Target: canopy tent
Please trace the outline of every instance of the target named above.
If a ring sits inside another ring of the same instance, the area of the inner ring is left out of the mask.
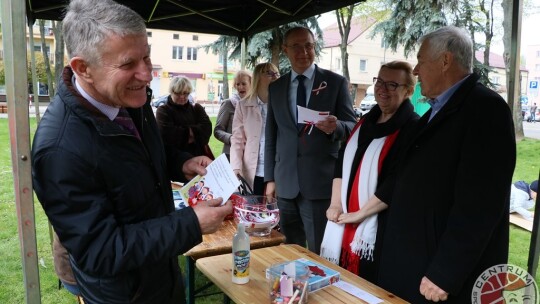
[[[26,303],[41,303],[40,291],[32,183],[31,178],[30,139],[26,58],[26,24],[33,24],[36,19],[61,20],[68,0],[1,0],[0,4],[2,27],[6,81],[6,96],[8,107],[15,200],[17,212]],[[327,12],[342,7],[366,0],[305,0],[301,1],[279,0],[156,0],[149,1],[126,0],[115,1],[136,10],[146,21],[148,28],[163,29],[229,35],[246,38],[253,34],[284,24]]]
[[[244,38],[265,30],[287,23],[316,15],[362,1],[356,0],[305,0],[301,1],[281,0],[201,0],[197,1],[175,0],[155,0],[147,1],[125,0],[118,0],[117,2],[132,8],[146,20],[148,28],[217,34],[233,36]],[[62,18],[66,0],[26,0],[27,14],[30,20],[41,19],[58,20]]]
[[[6,79],[6,92],[10,132],[15,199],[17,210],[23,272],[27,303],[40,303],[39,278],[31,176],[29,114],[27,99],[26,50],[26,16],[30,25],[37,19],[61,20],[67,0],[2,0],[0,3],[4,49],[4,56]],[[319,14],[365,0],[305,0],[301,1],[277,0],[117,0],[117,2],[131,7],[145,19],[149,28],[230,35],[245,38],[253,34],[283,24]],[[510,74],[513,80],[509,88],[510,102],[517,96],[519,81],[519,44],[521,33],[521,9],[523,0],[514,0],[513,11],[510,63]],[[532,246],[529,261],[529,272],[537,267],[539,246]],[[540,236],[534,228],[531,243],[539,242]],[[535,228],[540,221],[540,211],[535,216]]]

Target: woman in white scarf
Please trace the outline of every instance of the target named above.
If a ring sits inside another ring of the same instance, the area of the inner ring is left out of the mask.
[[[411,65],[405,62],[396,61],[383,64],[378,75],[374,80],[376,106],[360,120],[353,130],[347,144],[342,147],[336,166],[330,207],[327,211],[328,222],[321,247],[321,256],[373,282],[376,281],[379,244],[382,237],[384,215],[379,213],[389,206],[385,203],[390,200],[393,184],[391,174],[401,149],[406,143],[407,131],[418,118],[409,99],[414,90],[415,80]]]
[[[239,70],[234,77],[234,87],[237,92],[233,94],[230,98],[223,101],[217,116],[216,123],[214,130],[214,137],[224,143],[222,154],[224,152],[230,161],[230,151],[233,119],[236,106],[241,99],[244,98],[251,87],[252,76],[251,72],[244,70]]]

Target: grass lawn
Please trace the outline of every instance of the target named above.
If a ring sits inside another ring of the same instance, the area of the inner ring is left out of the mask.
[[[0,303],[24,303],[24,289],[17,224],[16,207],[14,203],[14,195],[9,132],[7,119],[0,119],[0,253]],[[58,290],[58,281],[55,274],[52,259],[47,219],[37,199],[35,200],[36,228],[38,250],[40,279],[42,303],[49,304],[73,304],[77,301],[64,289]],[[513,180],[524,180],[528,182],[538,178],[539,166],[538,151],[540,151],[540,140],[525,139],[518,143],[518,161]],[[526,269],[527,264],[530,236],[529,232],[511,225],[510,238],[510,254],[509,263],[514,264]],[[222,300],[221,294],[212,297],[198,298],[196,303],[216,303]],[[223,145],[212,136],[210,145],[215,155],[219,155]],[[207,281],[203,276],[198,272],[196,285],[201,286]],[[31,119],[32,135],[35,130],[35,120]],[[181,256],[179,260],[182,267],[184,262]],[[540,282],[538,273],[535,281]],[[215,124],[215,117],[211,117],[213,124]],[[210,291],[218,291],[214,286]]]

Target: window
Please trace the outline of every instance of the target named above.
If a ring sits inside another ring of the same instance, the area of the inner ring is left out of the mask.
[[[172,59],[181,60],[183,59],[182,54],[183,56],[183,47],[181,46],[173,46],[172,53]]]
[[[173,34],[173,39],[175,40],[179,40],[179,34]]]
[[[500,82],[500,77],[498,76],[494,76],[491,78],[491,82],[496,85],[498,85]]]
[[[386,48],[386,44],[384,38],[381,38],[381,48]]]
[[[536,51],[536,57],[540,57],[540,50],[538,51]]]
[[[193,35],[192,38],[193,41],[198,41],[199,39],[198,40],[198,35]]]
[[[367,70],[367,60],[360,60],[360,64],[359,67],[361,72],[366,72]]]
[[[535,67],[535,71],[540,71],[540,64],[536,64]]]
[[[187,50],[187,60],[196,61],[197,59],[197,48],[192,47],[188,47]]]
[[[152,32],[147,31],[149,32],[147,32],[147,37],[152,37]]]
[[[37,45],[35,43],[34,47],[34,51],[37,52],[42,52],[42,49],[41,44]],[[49,57],[50,55],[50,46],[46,46],[46,52]]]
[[[336,65],[336,69],[339,70],[342,68],[341,58],[335,58]]]

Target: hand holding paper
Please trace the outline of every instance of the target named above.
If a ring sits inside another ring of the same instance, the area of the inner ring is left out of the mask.
[[[329,112],[327,111],[322,112],[318,111],[315,111],[304,107],[298,106],[297,107],[298,115],[298,119],[297,123],[310,124],[314,124],[322,120],[324,120],[329,116]]]

